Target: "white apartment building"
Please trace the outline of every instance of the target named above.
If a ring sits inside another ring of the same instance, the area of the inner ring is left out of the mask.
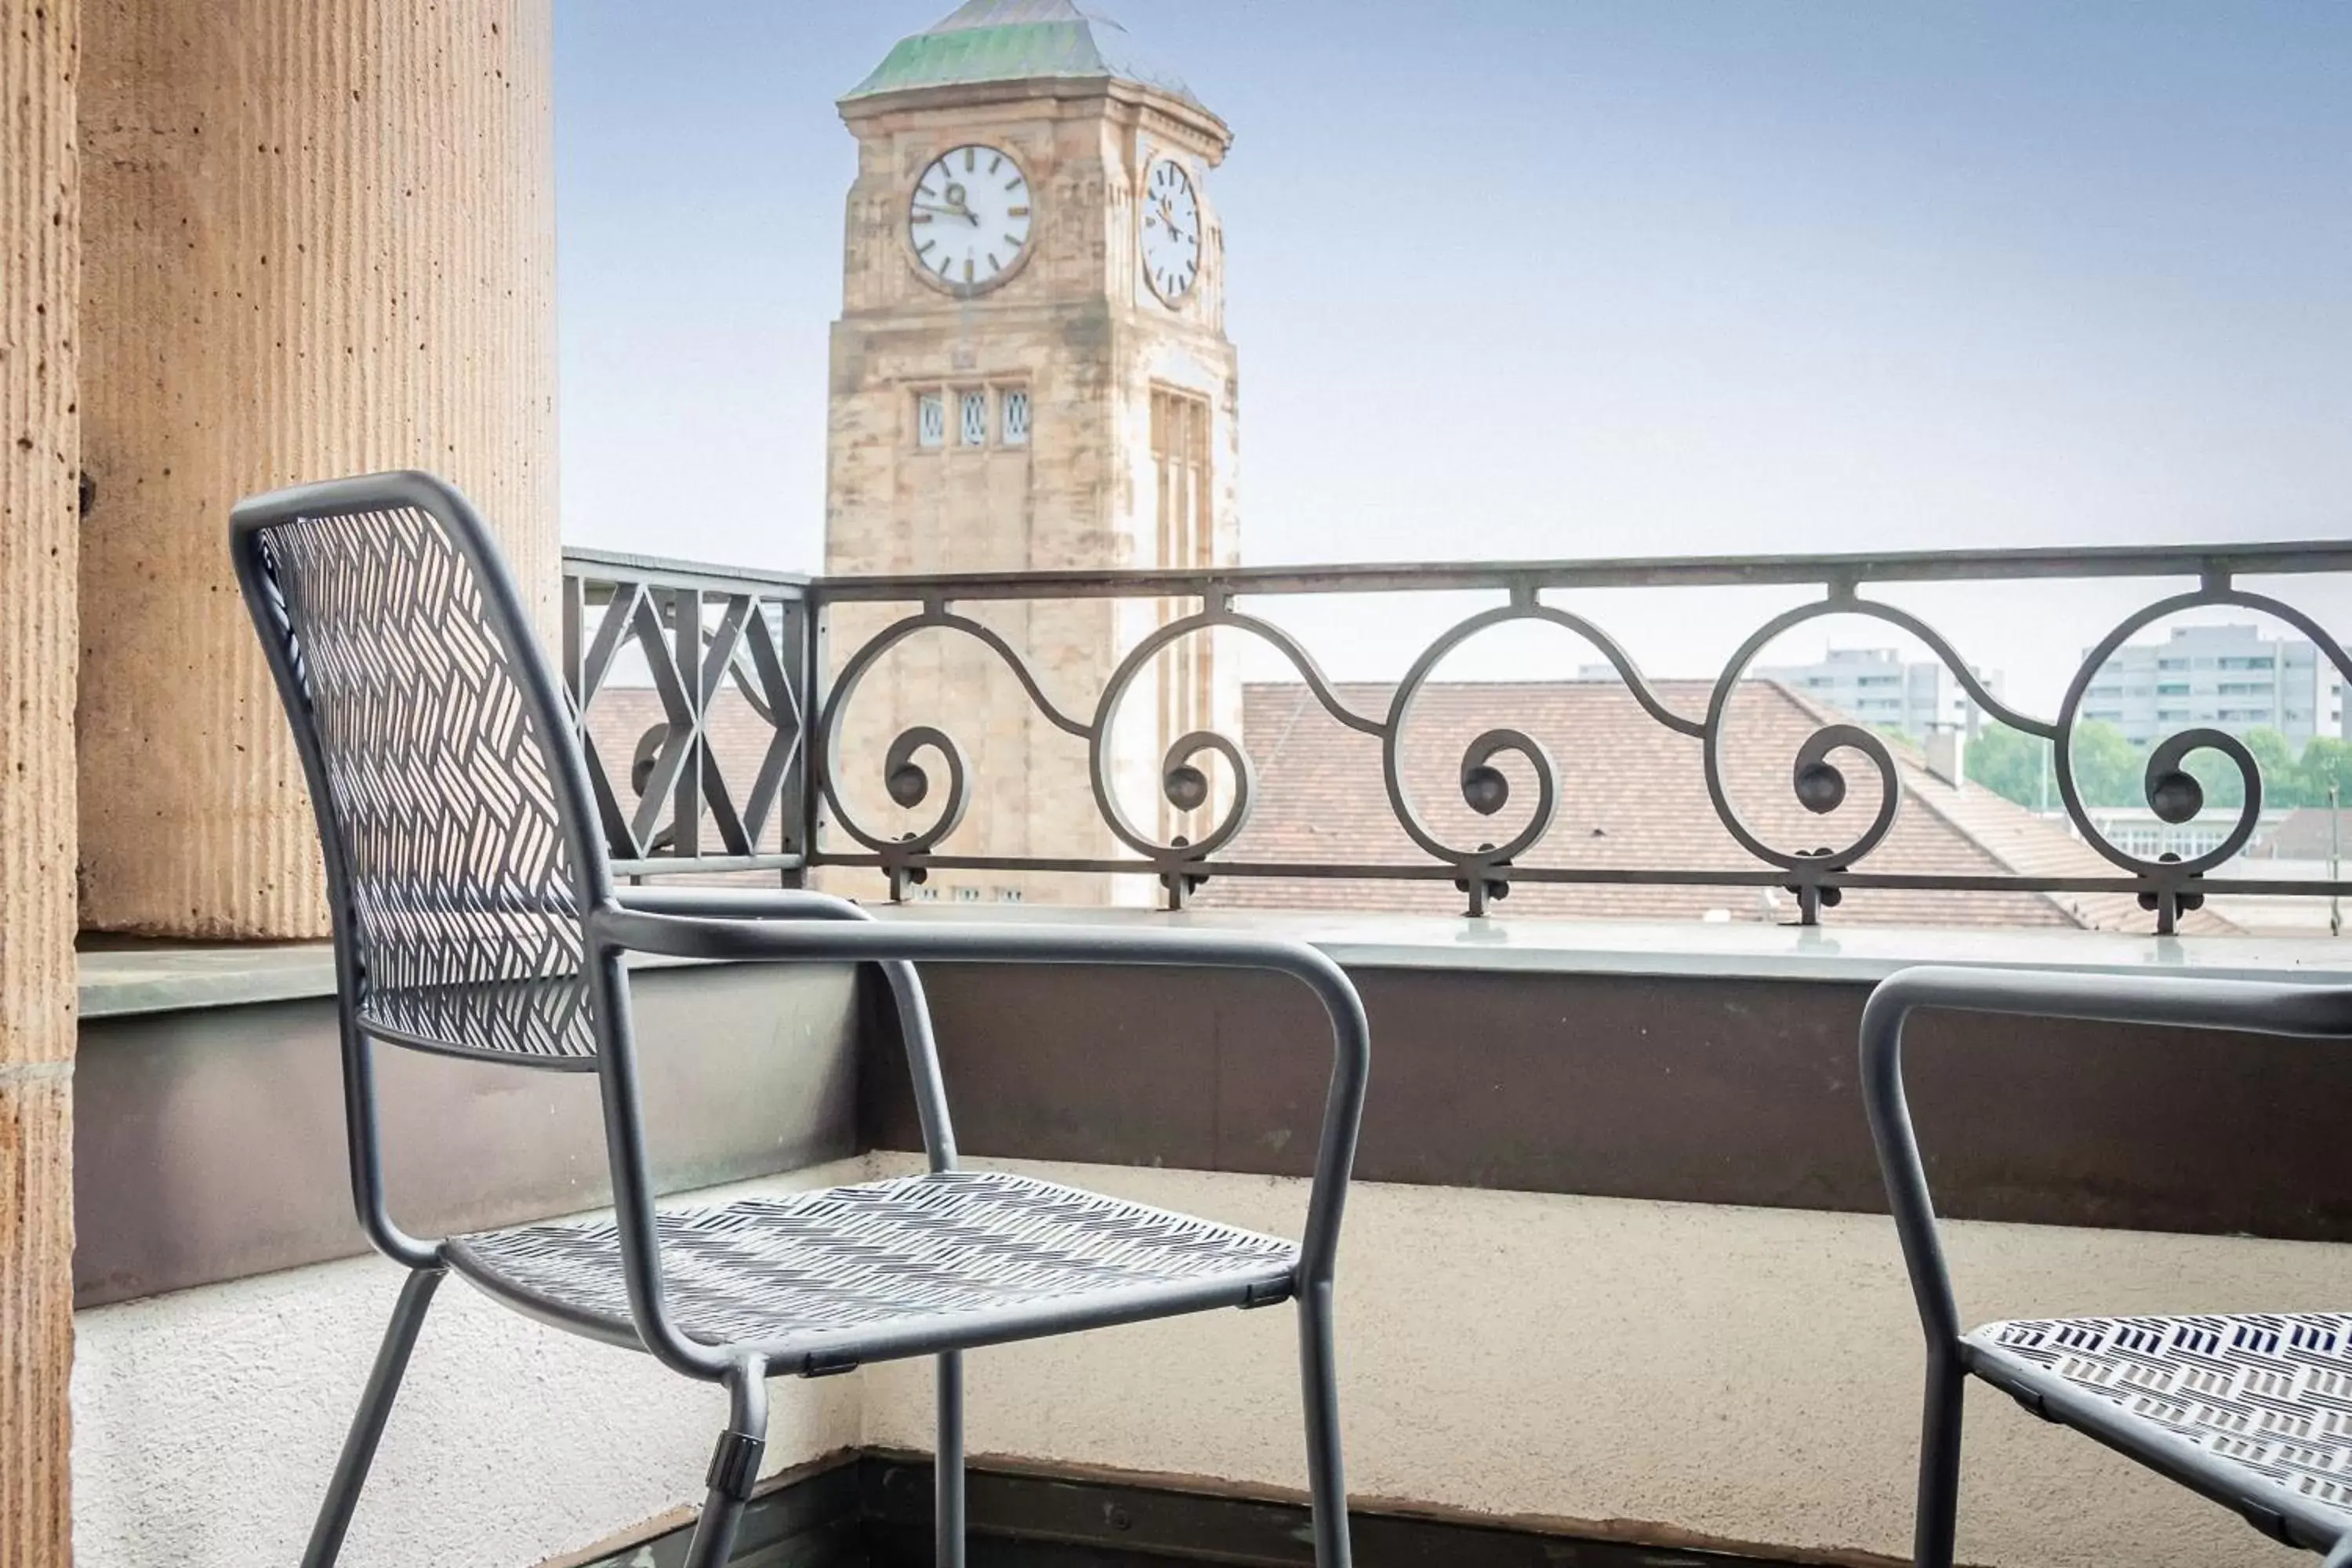
[[[2299,637],[2270,638],[2253,625],[2175,626],[2163,642],[2126,644],[2093,677],[2083,707],[2083,718],[2116,725],[2133,743],[2145,744],[2190,727],[2207,727],[2239,735],[2256,728],[2275,729],[2299,752],[2315,734],[2340,734],[2344,727],[2343,681],[2313,644]]]
[[[1831,648],[1823,659],[1811,664],[1756,668],[1752,675],[1780,683],[1819,705],[1837,710],[1856,722],[1919,738],[1943,729],[1975,734],[1982,719],[1956,676],[1940,660],[1906,661],[1895,648]],[[1995,698],[2002,694],[2000,672],[1977,669],[1974,673]]]

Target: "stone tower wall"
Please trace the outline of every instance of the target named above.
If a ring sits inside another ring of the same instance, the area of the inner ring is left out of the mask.
[[[1118,84],[1043,82],[939,89],[844,107],[861,153],[845,214],[844,310],[832,336],[826,566],[832,575],[1146,567],[1160,564],[1160,487],[1150,420],[1154,388],[1200,399],[1210,422],[1209,535],[1215,561],[1234,559],[1235,362],[1223,331],[1222,245],[1204,176],[1224,153],[1223,129],[1200,110]],[[946,774],[934,757],[919,757],[935,792],[911,811],[894,806],[884,788],[884,758],[893,737],[917,724],[952,735],[971,768],[971,810],[940,853],[1081,859],[1129,858],[1095,809],[1088,746],[1039,711],[997,655],[974,639],[932,629],[915,635],[871,669],[847,709],[834,772],[846,808],[867,831],[893,838],[935,819]],[[904,219],[912,183],[936,155],[966,142],[1003,149],[1021,164],[1038,197],[1029,251],[997,288],[962,299],[929,282],[911,262]],[[1117,663],[1161,619],[1157,606],[1096,600],[960,605],[1020,651],[1045,694],[1071,719],[1088,723]],[[1165,152],[1186,161],[1203,205],[1203,268],[1192,294],[1172,310],[1145,287],[1137,257],[1135,194],[1150,159]],[[1186,828],[1158,802],[1158,763],[1168,742],[1160,689],[1161,665],[1137,679],[1121,708],[1109,771],[1137,827],[1154,837]],[[924,891],[940,898],[1144,901],[1150,883],[942,868]],[[829,623],[831,665],[835,673],[875,634],[917,605],[837,607]],[[959,441],[958,398],[974,389],[990,398],[991,439],[976,448]],[[1017,447],[1002,442],[1001,398],[1016,388],[1029,396],[1029,439]],[[926,391],[947,398],[947,439],[936,447],[921,443],[919,408]],[[1237,716],[1237,687],[1210,661],[1220,717]],[[835,851],[856,847],[836,822],[824,840]],[[873,879],[835,876],[835,885],[870,892]]]

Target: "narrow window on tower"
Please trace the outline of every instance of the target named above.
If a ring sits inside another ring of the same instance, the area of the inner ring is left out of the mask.
[[[919,394],[917,399],[917,436],[919,447],[935,448],[944,445],[946,426],[945,394],[933,389]]]
[[[987,444],[989,429],[988,397],[985,390],[966,390],[960,395],[961,444],[968,447],[982,447]]]
[[[1030,428],[1030,397],[1026,388],[1005,388],[1001,395],[1000,442],[1006,447],[1024,446],[1028,443]]]
[[[1213,565],[1216,558],[1210,446],[1212,409],[1206,397],[1157,385],[1150,392],[1150,431],[1157,478],[1158,565],[1166,569],[1194,570]],[[1215,676],[1210,638],[1188,636],[1165,648],[1158,655],[1160,745],[1164,748],[1184,734],[1214,727]],[[1170,805],[1161,811],[1162,839],[1185,830],[1181,813]],[[1175,599],[1159,604],[1159,621],[1165,626],[1185,612],[1187,606]]]

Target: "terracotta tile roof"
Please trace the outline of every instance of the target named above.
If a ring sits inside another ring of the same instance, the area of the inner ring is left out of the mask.
[[[1983,788],[1957,789],[1920,769],[1906,772],[1906,787],[1912,799],[2016,873],[2040,877],[2102,877],[2118,874],[2120,869],[2058,825]],[[2146,932],[2153,929],[2151,914],[2139,909],[2136,894],[2057,892],[2047,895],[2079,925],[2088,929]],[[2182,934],[2231,934],[2240,929],[2224,917],[2208,910],[2183,913],[2178,926]]]
[[[1560,805],[1551,834],[1522,860],[1531,866],[1750,870],[1759,865],[1719,822],[1705,789],[1701,742],[1658,725],[1617,681],[1431,683],[1416,703],[1406,748],[1405,784],[1438,838],[1465,847],[1507,838],[1525,822],[1534,774],[1516,758],[1496,759],[1513,785],[1512,800],[1493,818],[1481,818],[1462,801],[1456,776],[1465,746],[1488,729],[1517,728],[1546,746],[1559,781]],[[1380,742],[1339,724],[1296,682],[1246,687],[1242,733],[1259,776],[1253,822],[1227,853],[1230,858],[1426,864],[1427,858],[1395,823],[1381,782]],[[1725,792],[1752,831],[1768,843],[1794,849],[1843,845],[1866,828],[1879,806],[1880,783],[1866,763],[1840,757],[1849,795],[1836,812],[1815,816],[1795,799],[1790,775],[1799,748],[1829,717],[1770,681],[1745,681],[1729,704],[1724,761]],[[2036,868],[2103,875],[2105,863],[2059,828],[1978,790],[1957,791],[1928,775],[1916,753],[1895,748],[1906,800],[1887,839],[1866,863],[1870,869],[1968,875]],[[2041,893],[1853,889],[1829,919],[1837,922],[2022,927],[2090,925],[2146,931],[2152,921],[2126,897],[2120,909],[2068,907]],[[1724,910],[1735,920],[1793,920],[1793,897],[1739,887],[1518,883],[1499,910],[1514,915],[1626,920],[1686,920]],[[1223,878],[1201,889],[1199,902],[1234,907],[1459,912],[1463,899],[1447,882]],[[1654,689],[1668,708],[1696,718],[1711,694],[1706,682],[1659,681]],[[1358,713],[1385,713],[1393,687],[1351,683],[1336,691]],[[1999,846],[1979,841],[1970,824],[1998,826]]]
[[[2104,877],[2119,874],[2120,869],[2058,823],[1982,787],[1959,788],[1928,772],[1919,752],[1907,742],[1890,740],[1890,749],[1903,771],[1907,801],[1937,816],[2012,873],[2041,878]],[[2153,930],[2153,913],[2139,908],[2137,894],[2054,892],[2044,895],[2077,925],[2086,929],[2145,933]],[[2209,910],[2185,911],[2179,920],[2179,931],[2190,935],[2233,934],[2240,930],[2233,922]],[[1783,687],[1782,694],[1821,723],[1839,722],[1843,715]]]
[[[2248,852],[2252,858],[2310,861],[2326,860],[2334,849],[2352,850],[2352,810],[2341,810],[2333,814],[2326,807],[2306,806],[2293,808],[2284,817],[2259,837]],[[2331,814],[2338,819],[2332,825]]]

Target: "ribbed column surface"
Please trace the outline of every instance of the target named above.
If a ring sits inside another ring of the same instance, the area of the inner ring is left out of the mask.
[[[293,746],[234,581],[226,545],[228,509],[240,495],[286,483],[393,468],[429,468],[459,484],[491,521],[548,637],[560,578],[553,422],[551,0],[85,0],[84,459],[96,486],[82,555],[81,814],[84,923],[92,928],[219,938],[311,937],[327,930],[315,834]]]
[[[72,1349],[71,1067],[75,1045],[74,754],[76,494],[75,334],[79,255],[79,179],[75,141],[76,16],[73,0],[16,0],[0,29],[0,1564],[67,1565],[70,1560],[68,1385]]]

